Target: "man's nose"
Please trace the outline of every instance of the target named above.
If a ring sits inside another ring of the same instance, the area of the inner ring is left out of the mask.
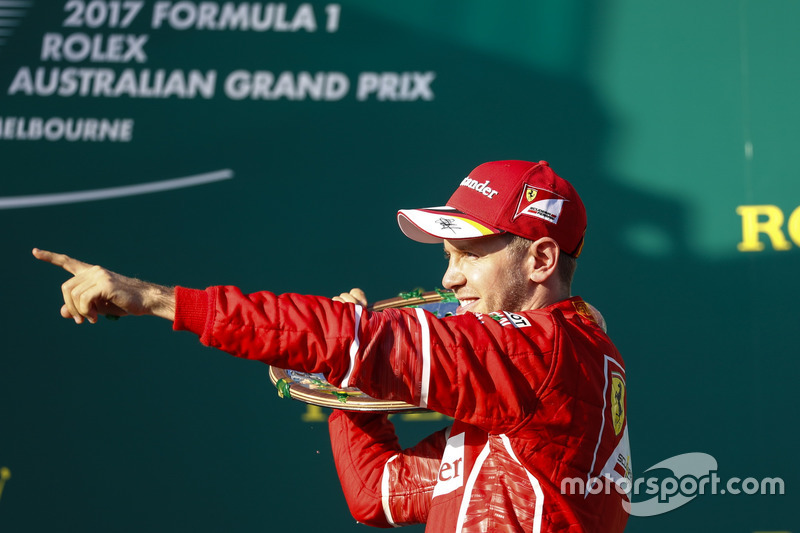
[[[465,284],[465,278],[461,270],[457,268],[452,259],[451,259],[445,272],[442,279],[442,285],[444,289],[452,290]]]

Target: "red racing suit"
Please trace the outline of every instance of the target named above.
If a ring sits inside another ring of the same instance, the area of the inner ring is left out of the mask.
[[[438,319],[421,309],[391,309],[370,313],[359,306],[319,297],[261,292],[246,295],[234,287],[211,287],[203,291],[177,287],[175,329],[197,332],[202,343],[242,357],[285,368],[323,373],[334,386],[356,386],[373,397],[405,401],[454,417],[451,429],[435,434],[409,450],[400,451],[393,430],[384,417],[371,414],[335,414],[331,416],[332,445],[345,496],[356,519],[375,526],[427,522],[429,531],[458,532],[527,531],[620,532],[627,522],[622,489],[632,481],[627,428],[625,371],[620,355],[579,297],[572,298],[542,309],[516,313],[468,314]]]

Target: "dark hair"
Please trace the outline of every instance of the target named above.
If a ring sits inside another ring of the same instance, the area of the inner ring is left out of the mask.
[[[569,255],[563,251],[560,251],[557,266],[557,274],[563,285],[569,288],[571,286],[577,266],[577,258]],[[533,242],[533,241],[523,237],[508,233],[509,239],[507,244],[513,253],[520,254],[526,251]]]

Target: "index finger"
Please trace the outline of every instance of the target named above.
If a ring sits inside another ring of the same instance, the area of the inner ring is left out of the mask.
[[[32,252],[34,257],[40,260],[62,268],[72,274],[76,275],[90,267],[91,265],[70,257],[66,255],[38,249],[39,248],[34,248]]]

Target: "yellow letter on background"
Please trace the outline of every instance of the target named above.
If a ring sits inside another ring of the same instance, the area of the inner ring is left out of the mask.
[[[327,419],[327,417],[324,413],[321,407],[314,405],[309,404],[306,406],[306,410],[301,416],[301,420],[305,422],[325,422]]]
[[[0,498],[2,498],[2,494],[6,481],[11,478],[11,474],[10,470],[6,467],[2,467],[0,470]]]
[[[786,238],[781,228],[784,221],[784,215],[779,207],[772,205],[755,205],[753,206],[738,206],[736,211],[742,218],[742,241],[737,246],[738,250],[743,252],[754,251],[762,251],[765,247],[763,243],[759,241],[759,233],[765,233],[770,239],[774,250],[787,250],[791,248],[791,244]],[[767,220],[759,221],[759,216],[764,216]],[[794,217],[796,210],[791,221],[795,222]],[[795,224],[800,226],[800,220]]]
[[[800,246],[800,206],[798,206],[793,212],[790,216],[788,222],[787,226],[787,230],[791,238],[797,246]]]

